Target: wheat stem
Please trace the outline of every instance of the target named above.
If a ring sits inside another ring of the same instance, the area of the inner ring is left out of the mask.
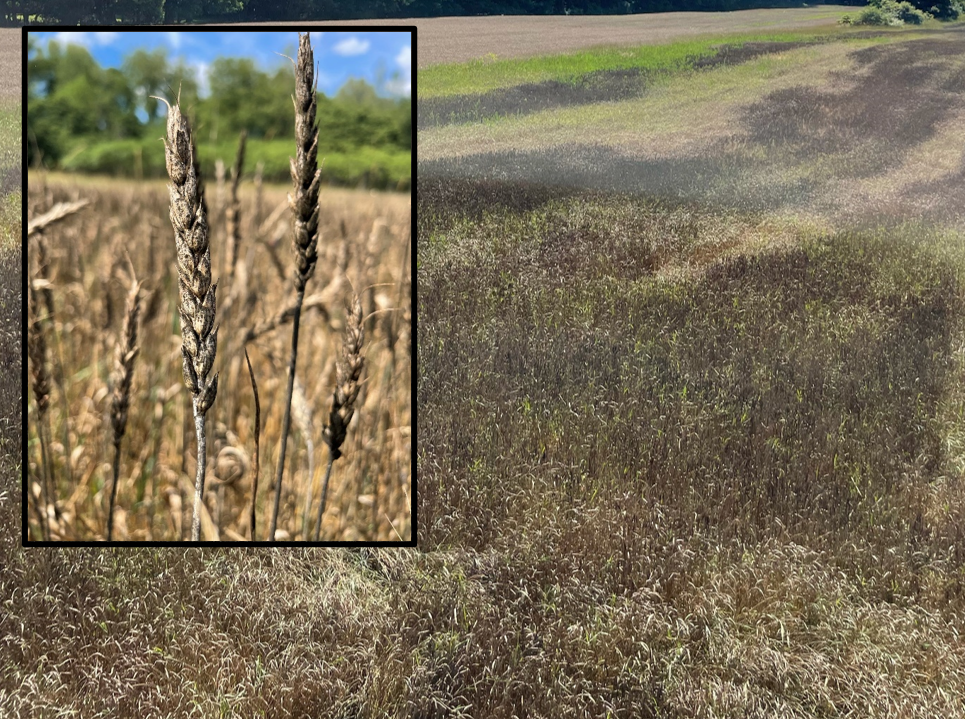
[[[317,150],[318,136],[315,124],[317,87],[315,83],[313,54],[309,34],[300,35],[296,71],[295,117],[296,157],[291,159],[290,166],[294,189],[287,199],[293,214],[293,241],[295,261],[294,282],[297,294],[293,321],[292,344],[279,455],[275,480],[275,497],[269,539],[274,542],[281,496],[285,457],[291,420],[291,403],[294,386],[300,318],[306,285],[314,270],[317,258],[318,193],[320,173],[317,168]]]
[[[245,349],[245,356],[249,371],[253,391],[255,408],[255,460],[253,480],[250,516],[251,540],[254,541],[256,537],[256,503],[259,473],[260,453],[260,405],[257,385],[251,364],[248,356],[247,349]]]
[[[60,203],[44,214],[28,221],[28,237],[40,231],[51,224],[67,217],[85,207],[90,201],[85,199],[76,202],[68,203]]]

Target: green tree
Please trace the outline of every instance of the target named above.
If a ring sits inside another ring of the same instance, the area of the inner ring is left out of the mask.
[[[124,60],[122,68],[129,79],[132,88],[138,96],[150,120],[159,116],[160,101],[151,96],[159,96],[165,91],[169,76],[166,48],[161,47],[151,52],[140,49],[136,50]]]
[[[219,136],[234,135],[244,128],[254,138],[269,137],[288,132],[292,107],[290,96],[291,72],[289,68],[280,68],[273,77],[258,70],[252,59],[218,59],[212,64],[209,76],[211,93],[199,110],[199,130],[209,141],[216,141]]]

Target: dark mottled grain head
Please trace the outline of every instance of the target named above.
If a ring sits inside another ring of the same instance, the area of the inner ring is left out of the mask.
[[[209,377],[217,351],[217,330],[214,326],[217,283],[212,283],[208,225],[202,184],[189,123],[177,105],[169,106],[165,144],[167,169],[170,179],[170,219],[175,232],[179,286],[183,368],[185,383],[194,395],[197,413],[202,414],[208,410],[216,397],[218,376]]]
[[[308,280],[313,274],[317,258],[318,200],[320,173],[317,167],[317,130],[315,126],[317,88],[314,73],[314,61],[309,34],[299,36],[299,50],[296,65],[295,121],[296,137],[296,156],[289,161],[294,190],[288,196],[289,205],[293,213],[293,249],[295,264],[294,281],[296,290],[303,291]]]

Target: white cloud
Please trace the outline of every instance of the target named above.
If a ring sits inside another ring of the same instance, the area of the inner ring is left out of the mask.
[[[313,46],[317,46],[317,45],[321,40],[323,32],[310,32],[310,36]]]
[[[75,44],[90,47],[96,45],[108,45],[119,37],[119,32],[57,32],[53,38],[65,44]]]
[[[345,56],[350,56],[363,54],[367,52],[370,46],[370,42],[366,40],[360,40],[356,37],[352,36],[338,43],[333,47],[333,51],[338,54]]]
[[[180,49],[182,40],[180,32],[167,32],[165,34],[169,43],[175,50]]]
[[[407,46],[403,47],[395,58],[395,61],[399,68],[399,75],[391,80],[387,84],[387,89],[394,94],[401,95],[411,95],[411,46]]]
[[[203,98],[208,96],[210,93],[210,85],[208,76],[210,64],[202,61],[198,61],[190,64],[196,71],[196,78],[198,82],[198,86],[199,96]]]
[[[402,48],[395,59],[396,63],[405,71],[411,73],[411,46],[406,45]]]

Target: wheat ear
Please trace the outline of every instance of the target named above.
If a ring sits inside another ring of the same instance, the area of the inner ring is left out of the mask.
[[[113,519],[119,476],[120,443],[125,433],[128,414],[131,384],[134,362],[139,352],[137,344],[138,320],[140,308],[140,285],[132,276],[132,284],[127,303],[127,312],[123,334],[124,344],[119,344],[116,351],[111,410],[114,449],[113,482],[110,500],[107,533],[107,542],[112,541]]]
[[[287,197],[293,214],[294,284],[297,292],[296,307],[293,319],[292,343],[280,449],[275,481],[275,497],[269,537],[273,542],[276,531],[287,442],[291,420],[291,403],[294,385],[300,316],[307,282],[313,274],[317,258],[318,193],[320,173],[317,168],[317,129],[315,125],[317,87],[315,82],[313,54],[309,34],[299,35],[299,48],[296,66],[295,120],[296,156],[290,162],[294,192]]]
[[[328,485],[333,462],[341,456],[341,447],[345,440],[348,427],[353,417],[356,401],[359,393],[361,376],[364,365],[364,358],[361,353],[364,337],[364,330],[361,305],[358,295],[354,295],[352,304],[348,313],[342,356],[337,365],[335,390],[328,424],[323,433],[323,439],[329,448],[329,460],[322,488],[322,494],[315,527],[315,541],[319,539],[322,519],[326,502]]]
[[[210,377],[216,354],[218,329],[214,327],[217,283],[211,283],[211,265],[206,206],[189,124],[176,103],[173,107],[165,101],[169,109],[165,142],[167,170],[170,178],[170,217],[175,234],[179,283],[183,370],[185,383],[192,393],[198,455],[192,535],[193,542],[200,539],[201,504],[203,497],[206,457],[204,420],[206,413],[213,403],[217,392],[218,376]]]

